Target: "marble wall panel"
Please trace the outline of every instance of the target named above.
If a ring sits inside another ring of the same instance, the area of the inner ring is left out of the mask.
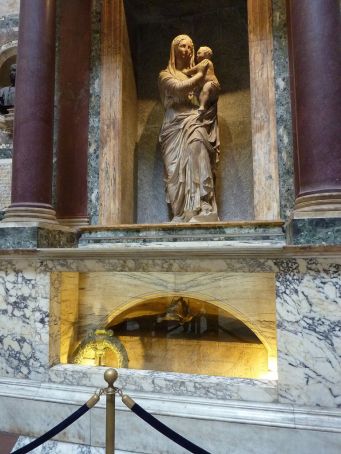
[[[20,0],[1,0],[0,3],[0,16],[10,15],[15,14],[19,14],[20,4]]]
[[[327,273],[300,274],[292,271],[277,274],[277,308],[279,395],[280,402],[286,402],[331,407],[341,407],[341,298],[340,267],[336,266]]]
[[[288,41],[285,0],[272,0],[273,12],[273,43],[274,65],[276,107],[277,140],[278,154],[279,177],[280,193],[280,210],[282,219],[287,219],[293,209],[295,200],[294,181],[293,146],[292,129],[291,105],[290,94],[289,68],[288,55]]]
[[[18,38],[19,14],[19,4],[20,0],[13,0],[13,7],[7,9],[6,6],[0,2],[0,46],[2,46],[7,43],[7,44],[17,40]],[[14,5],[14,3],[17,3],[18,7],[17,9]],[[7,1],[5,0],[2,1],[4,3]],[[12,0],[7,0],[8,3]]]
[[[62,281],[63,273],[51,273],[50,278],[50,298],[49,321],[50,332],[49,333],[49,356],[50,364],[53,365],[59,364],[61,355],[61,342],[62,338],[61,331],[61,322],[62,302],[62,298],[63,288]],[[68,273],[64,273],[65,275],[64,280]]]
[[[21,268],[16,266],[12,269],[2,267],[0,273],[0,304],[1,322],[0,343],[1,347],[0,362],[0,375],[5,376],[14,376],[22,378],[42,379],[49,365],[49,330],[50,276],[45,273],[37,273],[35,268]]]
[[[100,137],[100,102],[101,94],[100,87],[101,69],[100,71],[101,64],[100,49],[101,43],[100,39],[101,19],[101,0],[94,0],[92,14],[92,36],[90,86],[89,113],[89,141],[88,164],[88,213],[90,224],[98,224],[99,188],[99,159]]]

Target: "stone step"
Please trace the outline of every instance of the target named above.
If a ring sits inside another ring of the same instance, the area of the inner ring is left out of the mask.
[[[16,443],[19,436],[18,435],[6,432],[0,432],[0,454],[6,454],[10,453]]]
[[[285,244],[284,223],[281,221],[245,221],[243,222],[224,222],[200,224],[157,224],[123,225],[103,227],[99,226],[95,226],[83,227],[79,229],[79,234],[78,247],[85,247],[89,246],[96,247],[106,246],[113,244],[136,243],[136,244],[155,243],[161,242],[165,243],[203,241],[224,241],[248,243],[277,243]]]

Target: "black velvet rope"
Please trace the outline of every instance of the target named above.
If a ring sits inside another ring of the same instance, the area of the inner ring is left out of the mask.
[[[132,406],[131,411],[132,411],[155,429],[179,445],[186,449],[190,452],[194,454],[210,454],[209,452],[201,448],[180,435],[165,425],[153,416],[147,412],[141,407],[136,403]]]
[[[12,454],[26,454],[47,441],[69,426],[70,425],[87,412],[90,408],[85,404],[72,414],[63,421],[47,432],[35,440],[34,440],[25,446],[13,452]]]

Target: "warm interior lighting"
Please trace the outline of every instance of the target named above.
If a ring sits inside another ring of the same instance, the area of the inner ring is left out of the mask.
[[[79,345],[74,355],[73,362],[85,365],[123,367],[138,369],[167,371],[235,377],[258,378],[276,378],[276,358],[268,358],[268,351],[249,327],[228,312],[213,304],[191,298],[173,297],[161,297],[154,300],[145,301],[119,313],[104,330],[97,330]]]

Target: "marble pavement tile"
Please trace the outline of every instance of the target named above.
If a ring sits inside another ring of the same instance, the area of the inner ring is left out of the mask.
[[[21,399],[20,404],[20,411],[18,411],[18,403],[17,398],[1,396],[1,403],[0,426],[6,431],[10,433],[20,433],[24,430],[25,434],[35,437],[39,437],[59,423],[79,408],[79,405],[70,405],[66,404],[54,405],[47,401]],[[57,436],[59,440],[72,440],[76,443],[90,444],[90,414],[87,413]]]
[[[73,443],[58,442],[58,441],[53,440],[45,443],[39,447],[30,452],[34,454],[105,454],[105,449],[103,448],[90,446]],[[24,447],[35,439],[28,437],[24,436],[20,436],[13,449],[14,450]],[[116,454],[119,454],[119,451],[115,450]]]

